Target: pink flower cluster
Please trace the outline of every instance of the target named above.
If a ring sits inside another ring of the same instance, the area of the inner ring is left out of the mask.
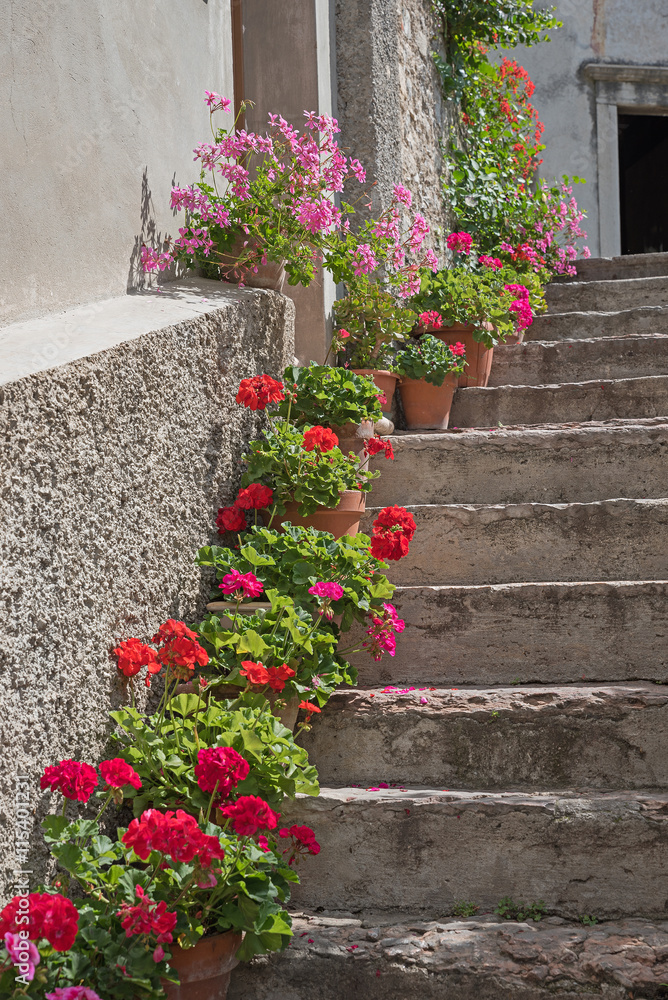
[[[472,237],[470,234],[462,232],[456,232],[449,235],[446,241],[448,249],[453,250],[459,253],[470,254],[473,242]]]
[[[218,587],[226,594],[233,595],[236,600],[242,600],[249,597],[253,598],[259,596],[263,590],[263,584],[250,572],[244,574],[233,568],[229,573],[224,576],[222,582]]]
[[[504,290],[517,297],[509,307],[509,311],[515,314],[515,320],[518,331],[528,328],[533,323],[533,314],[529,300],[529,290],[523,285],[510,284],[504,286]]]
[[[372,623],[365,633],[370,637],[370,641],[363,642],[363,647],[368,649],[370,653],[376,661],[380,660],[385,651],[394,657],[396,649],[395,633],[401,633],[405,627],[405,622],[399,618],[396,610],[391,603],[383,603],[383,612],[375,609],[368,615]]]
[[[310,587],[308,591],[311,595],[321,599],[321,609],[327,619],[331,620],[333,616],[331,609],[331,602],[340,600],[343,596],[344,592],[343,588],[338,583],[321,581]]]

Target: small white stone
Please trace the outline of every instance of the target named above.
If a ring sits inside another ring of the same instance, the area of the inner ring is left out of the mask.
[[[384,415],[380,420],[375,423],[375,429],[378,434],[382,436],[391,435],[395,430],[393,422],[386,417]]]

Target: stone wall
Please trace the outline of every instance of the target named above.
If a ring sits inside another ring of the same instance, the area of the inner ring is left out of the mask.
[[[402,183],[413,191],[415,209],[423,214],[433,230],[446,228],[449,222],[441,193],[440,177],[443,169],[440,143],[447,135],[454,110],[442,100],[440,81],[431,53],[438,43],[434,35],[436,26],[428,0],[337,0],[337,36],[338,116],[342,131],[342,144],[365,165],[374,214],[383,209],[391,200],[393,184]],[[348,193],[352,200],[354,187]]]
[[[239,456],[262,420],[233,401],[240,378],[265,371],[278,375],[293,356],[293,304],[277,293],[232,289],[213,282],[189,283],[153,297],[129,296],[105,304],[86,324],[99,328],[105,314],[113,314],[118,331],[131,326],[140,304],[155,310],[154,328],[103,350],[0,386],[0,596],[0,744],[3,750],[0,804],[1,896],[9,885],[8,871],[13,867],[14,807],[12,790],[16,773],[27,774],[38,818],[49,804],[38,788],[43,766],[70,757],[94,763],[102,759],[110,732],[108,709],[128,701],[125,684],[109,654],[116,639],[136,636],[148,640],[167,617],[195,621],[207,597],[193,559],[197,548],[217,537],[213,523],[218,506],[232,501],[240,475]],[[41,833],[36,823],[32,835],[37,864],[34,885],[42,868]]]
[[[0,199],[5,237],[0,248],[0,325],[117,295],[143,282],[138,263],[141,242],[154,243],[176,233],[181,222],[169,208],[171,184],[187,184],[198,178],[191,150],[209,135],[209,117],[204,102],[204,90],[215,90],[232,97],[232,73],[230,0],[60,0],[18,0],[0,4],[0,166],[3,178]]]

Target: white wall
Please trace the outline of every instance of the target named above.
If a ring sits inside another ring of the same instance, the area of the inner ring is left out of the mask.
[[[187,183],[197,178],[191,149],[208,135],[208,113],[203,102],[205,88],[232,96],[231,0],[15,0],[0,2],[0,209],[4,231],[0,246],[0,325],[120,294],[141,280],[137,251],[143,239],[176,233],[181,220],[168,208],[171,182]]]

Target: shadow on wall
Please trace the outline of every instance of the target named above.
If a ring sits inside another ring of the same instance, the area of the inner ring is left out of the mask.
[[[130,256],[127,283],[127,290],[141,290],[148,287],[148,282],[141,263],[141,247],[145,244],[161,249],[170,237],[166,234],[156,230],[155,217],[155,207],[152,200],[152,194],[148,178],[148,168],[144,167],[142,175],[140,210],[141,233],[135,235],[133,248]],[[159,283],[178,277],[172,268],[165,272],[161,272],[156,276]],[[177,175],[173,174],[170,189],[175,185]]]

